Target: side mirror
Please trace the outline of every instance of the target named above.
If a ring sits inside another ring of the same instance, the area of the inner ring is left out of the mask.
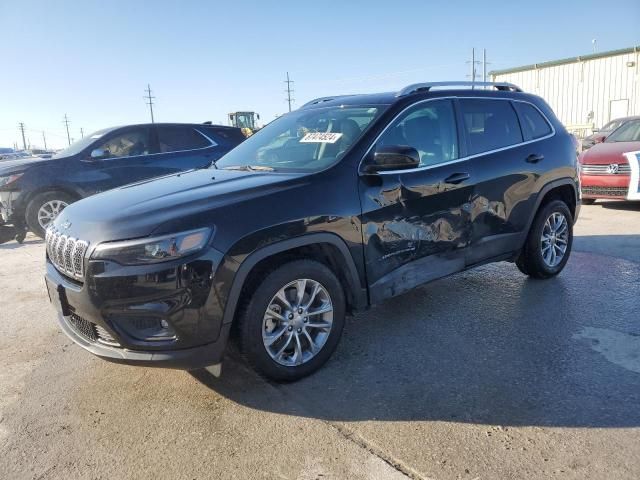
[[[92,159],[101,159],[106,158],[110,155],[108,150],[98,148],[93,150],[90,155]]]
[[[374,173],[383,171],[402,170],[416,168],[420,165],[420,157],[418,151],[412,147],[404,145],[386,145],[382,146],[377,146],[374,151],[364,166],[364,173]]]
[[[597,143],[603,143],[606,138],[606,135],[602,134],[603,135],[599,135],[595,137],[594,138],[594,142]]]

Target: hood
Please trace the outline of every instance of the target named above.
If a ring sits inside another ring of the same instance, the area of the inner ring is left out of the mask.
[[[34,165],[52,161],[52,159],[48,159],[36,157],[22,157],[24,158],[14,159],[0,160],[0,176],[14,173],[18,171],[23,171],[28,168]]]
[[[603,142],[595,145],[581,155],[580,160],[582,164],[595,164],[628,163],[627,158],[623,155],[626,153],[640,150],[640,142],[610,142],[612,143]]]
[[[83,199],[67,207],[55,221],[56,228],[65,234],[88,241],[94,245],[102,241],[124,240],[168,232],[162,229],[184,222],[187,229],[215,225],[213,210],[223,206],[256,198],[292,187],[293,180],[305,175],[299,174],[271,173],[201,169],[162,177],[133,184],[118,188]]]

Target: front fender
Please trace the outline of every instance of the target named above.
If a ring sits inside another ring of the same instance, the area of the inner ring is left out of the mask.
[[[242,289],[253,268],[261,261],[277,254],[301,247],[316,244],[327,244],[335,247],[339,253],[342,264],[344,268],[343,272],[356,309],[365,308],[368,303],[366,288],[360,278],[356,264],[345,241],[338,235],[326,232],[314,232],[305,234],[291,238],[276,241],[258,248],[247,255],[236,255],[230,254],[226,255],[223,262],[218,271],[219,277],[216,282],[220,287],[218,293],[224,300],[223,325],[233,321]]]

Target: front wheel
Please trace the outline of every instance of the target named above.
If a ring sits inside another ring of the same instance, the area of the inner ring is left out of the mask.
[[[244,291],[252,296],[246,299],[239,316],[240,350],[255,370],[269,378],[279,381],[295,381],[316,371],[327,361],[337,346],[343,330],[345,315],[345,296],[340,282],[332,271],[322,263],[307,259],[288,262],[267,275],[252,292]]]
[[[536,215],[523,248],[516,262],[520,271],[534,278],[545,279],[556,275],[562,271],[568,260],[571,252],[573,237],[573,218],[569,209],[563,201],[554,200],[541,208]]]
[[[62,210],[75,201],[75,198],[64,192],[56,191],[50,191],[36,195],[28,204],[26,210],[26,222],[29,229],[40,238],[44,238],[46,229]]]

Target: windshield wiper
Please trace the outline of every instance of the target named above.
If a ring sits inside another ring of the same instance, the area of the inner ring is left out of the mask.
[[[271,172],[276,170],[273,167],[257,165],[238,165],[234,166],[223,167],[222,169],[227,170],[250,171],[267,171]]]

